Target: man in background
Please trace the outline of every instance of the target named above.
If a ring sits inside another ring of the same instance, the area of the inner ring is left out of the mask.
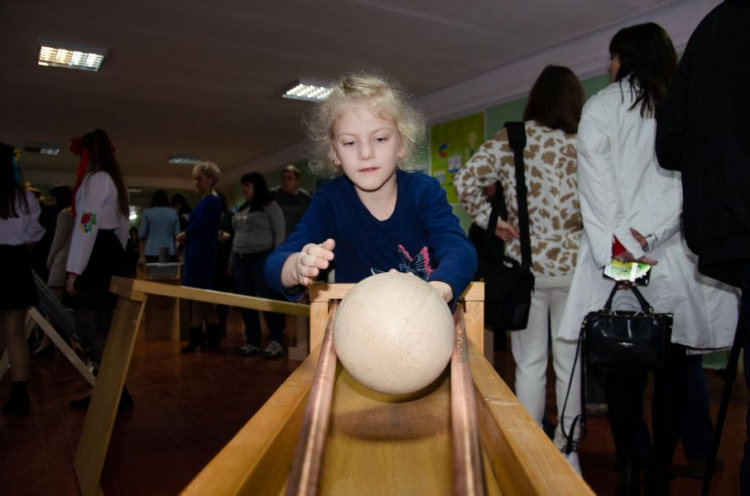
[[[287,237],[293,232],[297,222],[301,219],[305,212],[311,201],[311,195],[299,186],[299,180],[300,172],[298,168],[290,164],[282,169],[281,174],[281,185],[271,190],[272,200],[276,202],[281,208],[284,215]]]

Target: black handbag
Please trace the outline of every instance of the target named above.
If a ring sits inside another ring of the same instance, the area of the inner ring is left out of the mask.
[[[505,255],[505,244],[495,234],[494,226],[497,222],[498,216],[507,221],[507,211],[501,182],[496,182],[488,230],[483,230],[473,224],[469,234],[477,247],[479,262],[477,273],[477,278],[485,282],[485,325],[496,330],[520,330],[526,328],[531,304],[531,297],[534,287],[534,277],[531,271],[531,254],[523,156],[523,150],[526,144],[524,122],[510,122],[506,124],[510,145],[514,151],[520,237],[522,256],[522,263]]]
[[[635,286],[630,287],[641,305],[641,311],[618,311],[612,309],[613,299],[618,289],[618,283],[616,283],[603,309],[588,314],[582,325],[584,352],[587,366],[640,370],[656,370],[662,368],[666,361],[672,334],[673,314],[669,313],[657,314]]]

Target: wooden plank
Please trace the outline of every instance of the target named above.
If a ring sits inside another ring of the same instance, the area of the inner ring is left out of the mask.
[[[470,344],[469,354],[471,369],[477,396],[477,413],[480,424],[481,440],[484,453],[493,476],[499,483],[501,492],[505,494],[544,495],[595,495],[579,475],[568,463],[539,426],[530,416],[477,347]]]
[[[102,493],[99,483],[123,388],[128,371],[139,326],[142,319],[147,296],[141,301],[119,298],[108,336],[99,370],[96,386],[93,390],[91,402],[85,419],[74,462],[75,469],[82,495],[91,496]]]
[[[67,341],[60,336],[55,330],[51,323],[44,318],[35,307],[29,309],[29,316],[42,330],[50,339],[55,346],[59,349],[68,360],[91,386],[95,386],[96,379],[91,371],[70,346]]]
[[[292,315],[309,316],[309,306],[290,302],[254,297],[244,296],[236,294],[160,283],[146,280],[113,277],[110,288],[111,292],[132,299],[129,292],[139,292],[147,294],[171,297],[226,305],[241,308],[246,308]]]

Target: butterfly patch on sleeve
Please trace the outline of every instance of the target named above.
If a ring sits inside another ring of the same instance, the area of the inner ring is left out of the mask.
[[[88,213],[84,212],[81,217],[80,224],[80,229],[83,234],[92,234],[97,222],[96,221],[96,213]]]

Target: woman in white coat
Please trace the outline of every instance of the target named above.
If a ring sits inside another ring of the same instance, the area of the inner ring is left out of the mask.
[[[731,345],[736,322],[737,294],[697,274],[694,258],[685,247],[680,231],[681,187],[679,174],[659,168],[655,155],[655,113],[675,72],[677,56],[668,34],[659,25],[649,23],[621,29],[610,42],[612,83],[587,102],[580,122],[577,146],[578,160],[578,183],[584,230],[570,294],[559,332],[560,339],[577,340],[585,314],[603,307],[615,282],[603,276],[603,267],[612,260],[614,243],[619,242],[626,250],[616,256],[625,260],[639,260],[653,263],[650,284],[640,290],[656,311],[674,313],[674,329],[666,367],[655,374],[653,414],[653,445],[646,477],[646,494],[668,494],[672,456],[681,432],[685,398],[685,357],[687,348],[723,348]],[[611,427],[621,470],[618,494],[640,494],[639,463],[635,448],[636,432],[642,420],[646,372],[609,369],[606,385]],[[615,303],[622,307],[624,299],[634,299],[630,291],[621,291]],[[625,304],[631,308],[638,304],[631,300]]]

